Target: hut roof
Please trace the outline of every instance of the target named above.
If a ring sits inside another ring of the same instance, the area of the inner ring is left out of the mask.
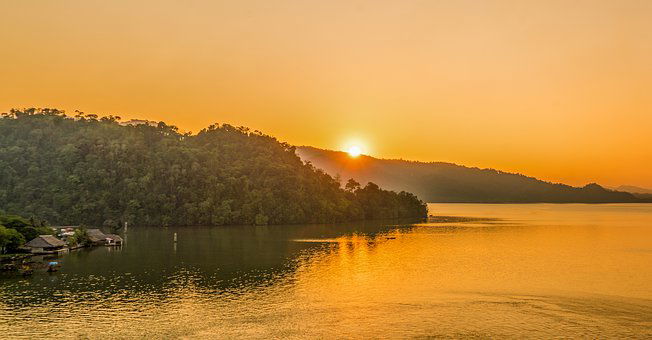
[[[40,235],[32,240],[25,244],[25,246],[35,248],[41,248],[58,247],[65,246],[65,243],[57,238],[51,235]]]
[[[87,229],[87,234],[90,241],[95,242],[100,242],[105,240],[106,236],[101,230],[97,229]]]
[[[113,234],[105,234],[106,238],[112,239],[115,242],[123,242],[123,240],[119,235]]]

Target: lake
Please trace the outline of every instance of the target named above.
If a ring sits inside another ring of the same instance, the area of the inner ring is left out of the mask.
[[[3,338],[71,337],[76,338],[138,337],[237,338],[338,338],[475,337],[548,338],[558,336],[600,338],[616,337],[652,338],[652,204],[559,205],[551,204],[429,204],[430,213],[436,216],[427,222],[409,221],[319,225],[164,228],[130,226],[121,249],[102,247],[74,251],[61,257],[62,269],[56,273],[37,271],[32,277],[0,279],[0,332]]]

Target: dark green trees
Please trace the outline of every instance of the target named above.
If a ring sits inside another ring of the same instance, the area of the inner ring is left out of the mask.
[[[40,235],[49,235],[53,234],[53,230],[45,225],[43,221],[36,221],[33,219],[27,219],[20,216],[12,215],[8,215],[0,213],[0,225],[10,229],[16,230],[18,232],[28,241]]]
[[[40,235],[53,234],[53,230],[50,228],[44,225],[42,221],[36,221],[33,219],[26,219],[22,217],[14,215],[6,215],[0,212],[0,252],[5,253],[10,253],[15,251],[18,247],[23,245],[25,242],[33,239]]]
[[[363,188],[358,187],[354,192],[355,197],[355,201],[359,202],[364,212],[364,217],[367,219],[392,218],[398,218],[420,216],[426,216],[427,212],[425,205],[421,204],[418,198],[414,195],[403,191],[397,194],[394,192],[381,189],[375,184],[370,182]]]
[[[26,242],[24,236],[14,229],[4,227],[0,225],[0,253],[4,254],[5,253],[11,253],[15,251],[20,246]]]
[[[0,209],[27,216],[38,216],[56,224],[75,224],[102,225],[107,221],[154,225],[197,225],[319,223],[369,218],[418,217],[425,216],[425,206],[412,195],[385,191],[378,188],[341,188],[340,183],[322,171],[302,162],[296,155],[294,147],[256,131],[228,125],[213,125],[194,135],[180,133],[176,127],[160,123],[155,126],[147,124],[123,126],[112,116],[99,119],[94,115],[78,113],[73,119],[54,109],[11,110],[0,119]]]

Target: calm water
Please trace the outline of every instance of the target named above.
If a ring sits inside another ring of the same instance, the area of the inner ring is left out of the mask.
[[[432,204],[429,210],[441,218],[418,224],[394,224],[362,223],[345,225],[193,228],[130,228],[122,249],[98,248],[73,252],[60,258],[63,268],[53,275],[41,271],[28,278],[0,279],[0,337],[86,337],[95,338],[118,337],[258,338],[283,337],[339,338],[470,337],[518,337],[547,338],[561,335],[569,337],[652,337],[652,205],[510,205]],[[179,233],[176,246],[173,241],[174,232]]]

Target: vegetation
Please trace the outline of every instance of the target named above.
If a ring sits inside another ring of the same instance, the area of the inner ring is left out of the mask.
[[[16,251],[21,245],[25,243],[25,239],[24,236],[14,229],[3,227],[5,226],[0,226],[0,253],[4,254],[7,253],[12,253]]]
[[[393,192],[380,189],[376,184],[369,182],[365,187],[361,187],[359,183],[352,179],[350,179],[345,186],[346,190],[353,195],[355,200],[359,202],[364,211],[364,217],[367,219],[377,219],[384,218],[388,216],[394,217],[413,216],[424,216],[427,212],[422,204],[414,204],[419,201],[413,194],[402,191],[397,194]]]
[[[36,222],[32,219],[26,219],[22,217],[14,215],[7,215],[0,212],[0,253],[12,253],[16,251],[18,247],[22,246],[26,242],[40,235],[53,234],[53,230],[45,225],[42,221]]]
[[[542,181],[535,178],[489,169],[471,168],[449,163],[435,162],[430,163],[395,160],[378,159],[367,156],[361,156],[353,159],[345,153],[308,147],[299,147],[297,151],[301,157],[330,174],[363,181],[371,181],[391,190],[406,190],[414,193],[420,198],[429,202],[513,203],[533,203],[537,202],[560,203],[584,203],[633,202],[652,201],[652,195],[646,197],[642,194],[634,194],[606,189],[594,183],[583,187],[576,187]]]
[[[80,224],[97,225],[131,223],[149,225],[200,225],[317,223],[376,218],[421,217],[426,215],[426,206],[412,194],[386,191],[373,184],[344,190],[339,181],[299,159],[294,147],[256,131],[229,125],[212,125],[195,135],[179,132],[177,128],[161,122],[157,124],[119,124],[119,117],[103,117],[77,112],[73,118],[56,109],[10,110],[0,118],[0,208],[9,212],[29,216],[38,216],[56,224]]]
[[[87,246],[91,244],[91,242],[87,232],[87,228],[83,226],[80,226],[80,228],[75,229],[74,234],[70,236],[67,238],[67,242],[69,246],[74,247],[78,245],[85,246]]]

